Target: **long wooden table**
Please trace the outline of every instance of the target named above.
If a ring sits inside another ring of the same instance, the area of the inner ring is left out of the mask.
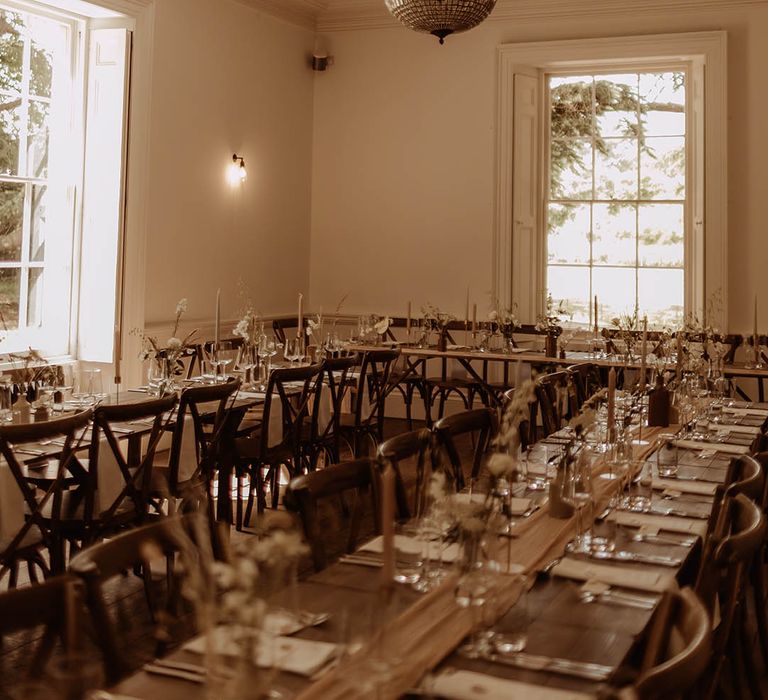
[[[584,601],[579,596],[579,584],[568,580],[540,575],[546,563],[562,555],[564,544],[574,534],[574,521],[557,521],[549,516],[545,506],[529,519],[517,518],[521,534],[512,541],[514,557],[534,578],[535,583],[528,594],[529,617],[527,653],[607,665],[617,669],[631,664],[634,652],[642,640],[653,611]],[[339,562],[301,582],[298,591],[301,607],[312,612],[332,612],[331,618],[322,626],[301,630],[297,637],[339,643],[371,636],[370,612],[380,605],[381,573],[375,568]],[[442,661],[437,670],[448,667],[469,669],[500,678],[514,679],[541,686],[592,693],[598,693],[601,684],[544,671],[525,670],[483,660],[471,660],[450,652]],[[141,671],[116,686],[115,692],[138,698],[154,698],[194,700],[207,696],[203,685],[156,676]],[[326,698],[352,696],[343,681],[346,670],[342,667],[314,684],[306,678],[281,672],[275,682],[287,697]],[[623,527],[616,547],[641,554],[680,555],[683,564],[673,570],[679,584],[692,583],[701,541],[691,546],[673,546],[634,541]],[[704,456],[695,451],[683,451],[679,476],[715,483],[723,482],[731,456],[722,452]],[[406,613],[416,604],[423,604],[424,598],[407,587],[398,587],[387,611],[388,620]],[[712,498],[683,495],[668,500],[655,493],[654,501],[705,514],[710,511]],[[643,429],[645,444],[636,446],[636,456],[645,458],[659,433],[669,429]],[[201,657],[181,649],[172,654],[173,659],[201,664]],[[670,571],[670,568],[623,562],[619,565],[645,571]],[[599,488],[598,509],[610,498],[610,486]],[[392,694],[386,687],[379,697],[397,697],[403,690]],[[466,612],[456,607],[451,617],[457,619]],[[285,597],[278,595],[272,602],[278,605],[285,603]],[[743,444],[745,437],[732,434],[738,443]],[[508,615],[516,615],[519,611],[513,606]],[[434,639],[441,638],[437,625]],[[445,621],[445,625],[456,624],[454,619]],[[505,617],[497,624],[504,628]],[[755,418],[756,426],[764,421]]]

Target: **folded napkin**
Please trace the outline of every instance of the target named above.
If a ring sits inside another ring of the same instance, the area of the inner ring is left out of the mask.
[[[433,695],[451,700],[506,700],[519,697],[528,700],[582,700],[593,696],[579,692],[529,684],[518,681],[504,679],[464,670],[446,669],[435,678],[430,688]]]
[[[604,564],[600,564],[585,560],[574,559],[565,557],[552,570],[552,574],[561,577],[583,581],[598,581],[613,586],[623,587],[652,592],[661,592],[674,587],[675,583],[674,575],[670,572],[650,571],[634,568]]]
[[[395,549],[400,551],[408,555],[414,555],[421,556],[424,552],[424,542],[416,538],[410,537],[403,535],[395,535],[394,541]],[[451,563],[456,561],[461,554],[459,545],[456,543],[445,546],[442,552],[442,561],[446,563]],[[370,552],[379,554],[383,553],[383,537],[380,536],[375,538],[360,548],[360,551]]]
[[[706,534],[707,524],[704,520],[668,515],[655,515],[644,513],[637,513],[625,511],[616,511],[609,517],[621,525],[631,527],[643,527],[680,533],[697,535],[702,537]]]
[[[532,498],[511,497],[510,502],[511,515],[522,515],[532,506]],[[472,503],[483,504],[486,498],[486,494],[476,493],[471,494],[467,493],[459,493],[451,495],[451,499],[459,503],[465,504]]]
[[[304,676],[311,676],[328,663],[338,652],[337,646],[331,643],[281,636],[273,636],[262,632],[257,641],[255,663],[261,667],[276,667],[282,670]],[[238,628],[219,626],[212,631],[210,641],[203,635],[195,638],[185,645],[185,649],[194,653],[206,654],[209,643],[214,652],[224,656],[236,656],[240,654],[240,648],[237,642]]]
[[[757,436],[761,431],[758,426],[745,425],[741,424],[718,423],[710,423],[709,428],[710,430],[714,430],[718,432],[727,434],[732,433],[736,433]]]
[[[658,490],[665,490],[676,491],[682,493],[705,495],[715,495],[717,484],[712,482],[706,482],[682,479],[672,479],[654,478],[652,482],[653,489]]]
[[[467,350],[470,348],[466,345],[450,344],[447,345],[447,350],[452,351],[463,350]]]
[[[728,414],[743,416],[752,416],[768,418],[768,409],[752,408],[723,407],[722,412]]]
[[[675,446],[693,450],[710,450],[714,452],[719,452],[737,455],[748,454],[750,450],[748,446],[742,445],[734,445],[723,443],[714,443],[703,441],[688,440],[682,439],[678,439],[673,442]]]

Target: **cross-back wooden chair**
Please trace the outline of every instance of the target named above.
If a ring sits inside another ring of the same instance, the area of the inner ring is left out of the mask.
[[[341,415],[340,432],[341,436],[347,443],[356,458],[368,454],[368,445],[375,446],[382,441],[386,400],[392,390],[390,379],[393,366],[400,355],[400,349],[365,351],[360,366],[360,372],[353,400],[352,413]]]
[[[743,684],[746,680],[754,697],[761,697],[751,653],[751,644],[745,647],[746,617],[745,582],[748,568],[759,551],[765,539],[766,522],[761,508],[742,493],[732,497],[727,497],[722,507],[722,535],[709,537],[705,546],[695,590],[706,606],[710,615],[714,620],[719,610],[720,622],[714,632],[712,660],[696,696],[708,700],[718,696],[722,688],[734,688],[738,697],[744,697]],[[726,682],[722,675],[728,667],[730,680]]]
[[[381,463],[387,462],[391,464],[395,474],[395,492],[398,515],[398,520],[407,520],[412,516],[419,517],[423,512],[425,503],[427,481],[433,469],[432,457],[433,433],[427,428],[399,434],[381,443],[378,448],[378,457]],[[415,476],[413,494],[413,505],[409,504],[408,497],[408,490],[404,474],[403,463],[407,460],[414,460]]]
[[[0,469],[9,469],[11,479],[4,479],[4,488],[17,488],[19,499],[18,530],[4,533],[0,548],[0,581],[8,574],[10,588],[16,587],[19,563],[26,563],[30,578],[33,582],[38,580],[36,569],[40,570],[44,577],[62,572],[64,568],[64,548],[60,528],[65,486],[69,473],[85,478],[86,471],[75,457],[75,450],[83,446],[85,434],[93,412],[89,409],[75,415],[51,421],[0,426],[0,451],[6,462]],[[21,461],[21,453],[13,448],[63,437],[64,443],[58,458],[50,461],[46,457],[42,470],[31,468]],[[44,551],[49,555],[49,564],[45,562]],[[14,498],[6,493],[5,498]],[[7,527],[18,527],[9,523]]]
[[[217,461],[221,454],[228,418],[240,385],[240,379],[231,379],[225,382],[207,385],[189,387],[181,393],[172,433],[170,450],[167,454],[167,464],[160,463],[160,454],[152,469],[150,496],[158,508],[165,503],[170,513],[174,513],[179,502],[183,510],[198,508],[204,500],[211,514],[213,510],[212,483]]]
[[[324,569],[328,563],[328,555],[326,541],[332,533],[337,535],[337,528],[322,530],[319,517],[319,503],[336,498],[345,498],[349,493],[352,497],[352,504],[349,510],[348,529],[344,551],[348,553],[356,549],[366,499],[373,517],[374,527],[378,532],[378,505],[372,482],[376,462],[368,458],[363,458],[329,466],[322,470],[294,478],[289,484],[285,492],[284,501],[287,508],[299,514],[307,543],[310,548],[316,572]]]
[[[265,483],[270,484],[272,507],[277,509],[279,502],[281,468],[286,468],[291,478],[297,476],[302,466],[302,438],[309,413],[310,402],[322,379],[322,364],[315,364],[302,367],[276,369],[271,372],[266,391],[261,432],[251,438],[236,439],[235,447],[237,462],[238,494],[242,492],[245,476],[250,482],[245,517],[245,523],[250,522],[255,499],[259,514],[266,508]],[[271,416],[275,408],[273,402],[279,403],[282,414],[281,425],[281,438],[273,444],[269,429]],[[243,526],[242,500],[238,495],[236,516],[238,528]]]
[[[55,651],[58,642],[65,654],[79,651],[82,634],[82,622],[83,588],[80,580],[70,575],[61,575],[33,585],[4,592],[0,596],[0,639],[4,640],[6,636],[25,630],[33,630],[42,627],[43,633],[31,656],[31,660],[26,666],[24,675],[30,680],[42,677],[46,665]],[[25,658],[30,656],[26,651]]]
[[[541,419],[543,438],[560,430],[564,419],[573,413],[571,402],[572,395],[569,390],[570,374],[566,369],[558,372],[540,375],[536,381],[535,386],[536,401],[535,406]],[[534,421],[532,428],[536,425]]]
[[[768,665],[768,587],[766,580],[765,568],[768,563],[768,528],[762,547],[751,564],[749,572],[750,586],[752,590],[754,615],[764,664]],[[768,478],[764,478],[763,492],[760,501],[764,516],[768,517]],[[759,462],[765,476],[768,472],[768,452],[761,452],[754,458]]]
[[[682,697],[692,689],[707,667],[711,657],[711,622],[705,606],[691,588],[685,588],[680,591],[665,593],[656,611],[647,639],[640,675],[634,685],[634,690],[638,700],[673,700]]]
[[[293,337],[297,336],[298,326],[298,317],[286,317],[286,318],[273,319],[273,330],[275,337],[280,343],[284,345],[288,336]],[[303,322],[303,326],[301,336],[304,337],[303,331],[306,326],[307,317],[305,315]]]
[[[490,443],[498,431],[498,421],[496,409],[487,408],[479,408],[444,417],[437,422],[433,428],[439,448],[443,450],[450,462],[454,475],[457,491],[463,489],[466,483],[466,477],[464,467],[456,445],[456,439],[465,436],[471,436],[473,443],[473,452],[469,475],[471,479],[476,479],[479,475],[483,459],[489,449]]]
[[[575,391],[575,398],[579,408],[591,397],[602,388],[602,380],[600,374],[599,367],[593,363],[580,363],[572,365],[567,368],[571,375]]]
[[[142,524],[148,516],[155,454],[170,414],[177,405],[178,397],[174,394],[169,396],[131,404],[103,405],[97,408],[94,413],[92,438],[89,450],[89,475],[90,487],[86,493],[82,517],[84,540],[86,544],[124,528]],[[124,455],[123,443],[115,429],[121,424],[140,421],[151,422],[150,432],[139,441],[143,446],[134,454]],[[96,502],[96,496],[104,491],[107,485],[101,482],[106,476],[106,469],[113,469],[115,485],[111,491]]]
[[[524,452],[530,443],[531,444],[537,440],[536,429],[536,423],[538,412],[537,401],[534,394],[534,399],[529,405],[526,415],[526,419],[518,421],[518,431],[520,446]],[[506,391],[503,396],[502,410],[507,411],[509,406],[516,400],[516,393],[517,389],[513,388]]]
[[[754,502],[762,503],[766,481],[764,468],[758,460],[749,455],[743,455],[730,460],[725,479],[723,483],[717,486],[713,503],[712,514],[708,522],[708,536],[722,537],[725,525],[725,513],[722,506],[726,498],[742,494]]]
[[[131,669],[126,657],[128,650],[121,646],[119,633],[110,613],[104,590],[108,581],[124,576],[126,571],[135,571],[143,580],[151,621],[160,621],[163,612],[168,620],[173,618],[182,604],[179,585],[177,562],[183,575],[189,576],[188,582],[201,597],[210,592],[209,565],[218,549],[212,539],[211,525],[202,513],[191,513],[186,515],[164,518],[151,524],[130,530],[85,549],[72,559],[69,571],[84,582],[87,605],[92,617],[97,641],[104,657],[108,682],[115,683]],[[160,604],[157,594],[157,580],[152,581],[152,562],[163,562],[165,570],[165,605]],[[167,644],[160,638],[157,654],[163,653]]]
[[[322,363],[322,375],[318,390],[314,392],[312,400],[312,410],[307,433],[302,441],[309,468],[314,469],[320,454],[324,452],[328,458],[327,463],[334,464],[340,462],[340,440],[342,405],[350,385],[349,374],[357,365],[359,360],[357,354],[346,357],[334,358],[325,358]],[[325,425],[321,424],[324,401],[331,405],[330,419]]]

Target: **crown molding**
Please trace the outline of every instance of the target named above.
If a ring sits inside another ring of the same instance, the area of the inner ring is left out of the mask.
[[[768,0],[625,0],[621,2],[614,0],[499,0],[487,21],[498,21],[533,22],[561,18],[606,17],[630,16],[635,17],[639,14],[659,12],[701,12],[764,5],[768,5]],[[387,11],[383,0],[328,0],[326,9],[317,14],[316,29],[323,32],[394,27],[400,25]]]
[[[267,14],[295,25],[312,30],[316,30],[318,17],[326,10],[329,3],[328,0],[235,0],[239,3],[263,12]]]

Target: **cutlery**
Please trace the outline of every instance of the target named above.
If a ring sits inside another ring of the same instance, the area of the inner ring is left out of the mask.
[[[168,670],[204,676],[208,675],[208,669],[202,665],[170,659],[156,659],[147,665],[163,668]],[[217,675],[228,677],[235,677],[235,672],[233,669],[220,667],[215,670]]]
[[[197,672],[184,671],[176,668],[172,668],[155,663],[148,663],[143,666],[143,670],[149,674],[164,676],[201,684],[205,682],[206,678],[203,673]]]
[[[624,550],[619,550],[610,554],[608,558],[618,561],[624,561],[674,567],[678,566],[683,563],[680,558],[663,555],[649,554],[632,552]]]
[[[707,520],[710,516],[710,514],[701,512],[694,512],[678,508],[668,507],[659,507],[657,504],[651,507],[651,512],[661,515],[670,515],[687,518]]]
[[[380,560],[352,555],[345,555],[339,559],[339,563],[367,566],[375,568],[381,568],[384,563]]]
[[[669,536],[645,534],[637,532],[632,535],[632,540],[636,542],[644,542],[656,544],[664,544],[673,546],[688,547],[695,545],[697,540],[696,538],[685,538],[679,539]]]
[[[598,664],[579,662],[531,654],[523,652],[519,652],[511,655],[489,654],[483,657],[490,661],[529,670],[538,670],[561,674],[594,681],[604,681],[608,679],[613,671],[611,667]]]
[[[652,599],[623,593],[611,589],[597,594],[589,591],[583,591],[578,595],[581,601],[587,603],[605,603],[647,610],[653,609],[658,601]]]

